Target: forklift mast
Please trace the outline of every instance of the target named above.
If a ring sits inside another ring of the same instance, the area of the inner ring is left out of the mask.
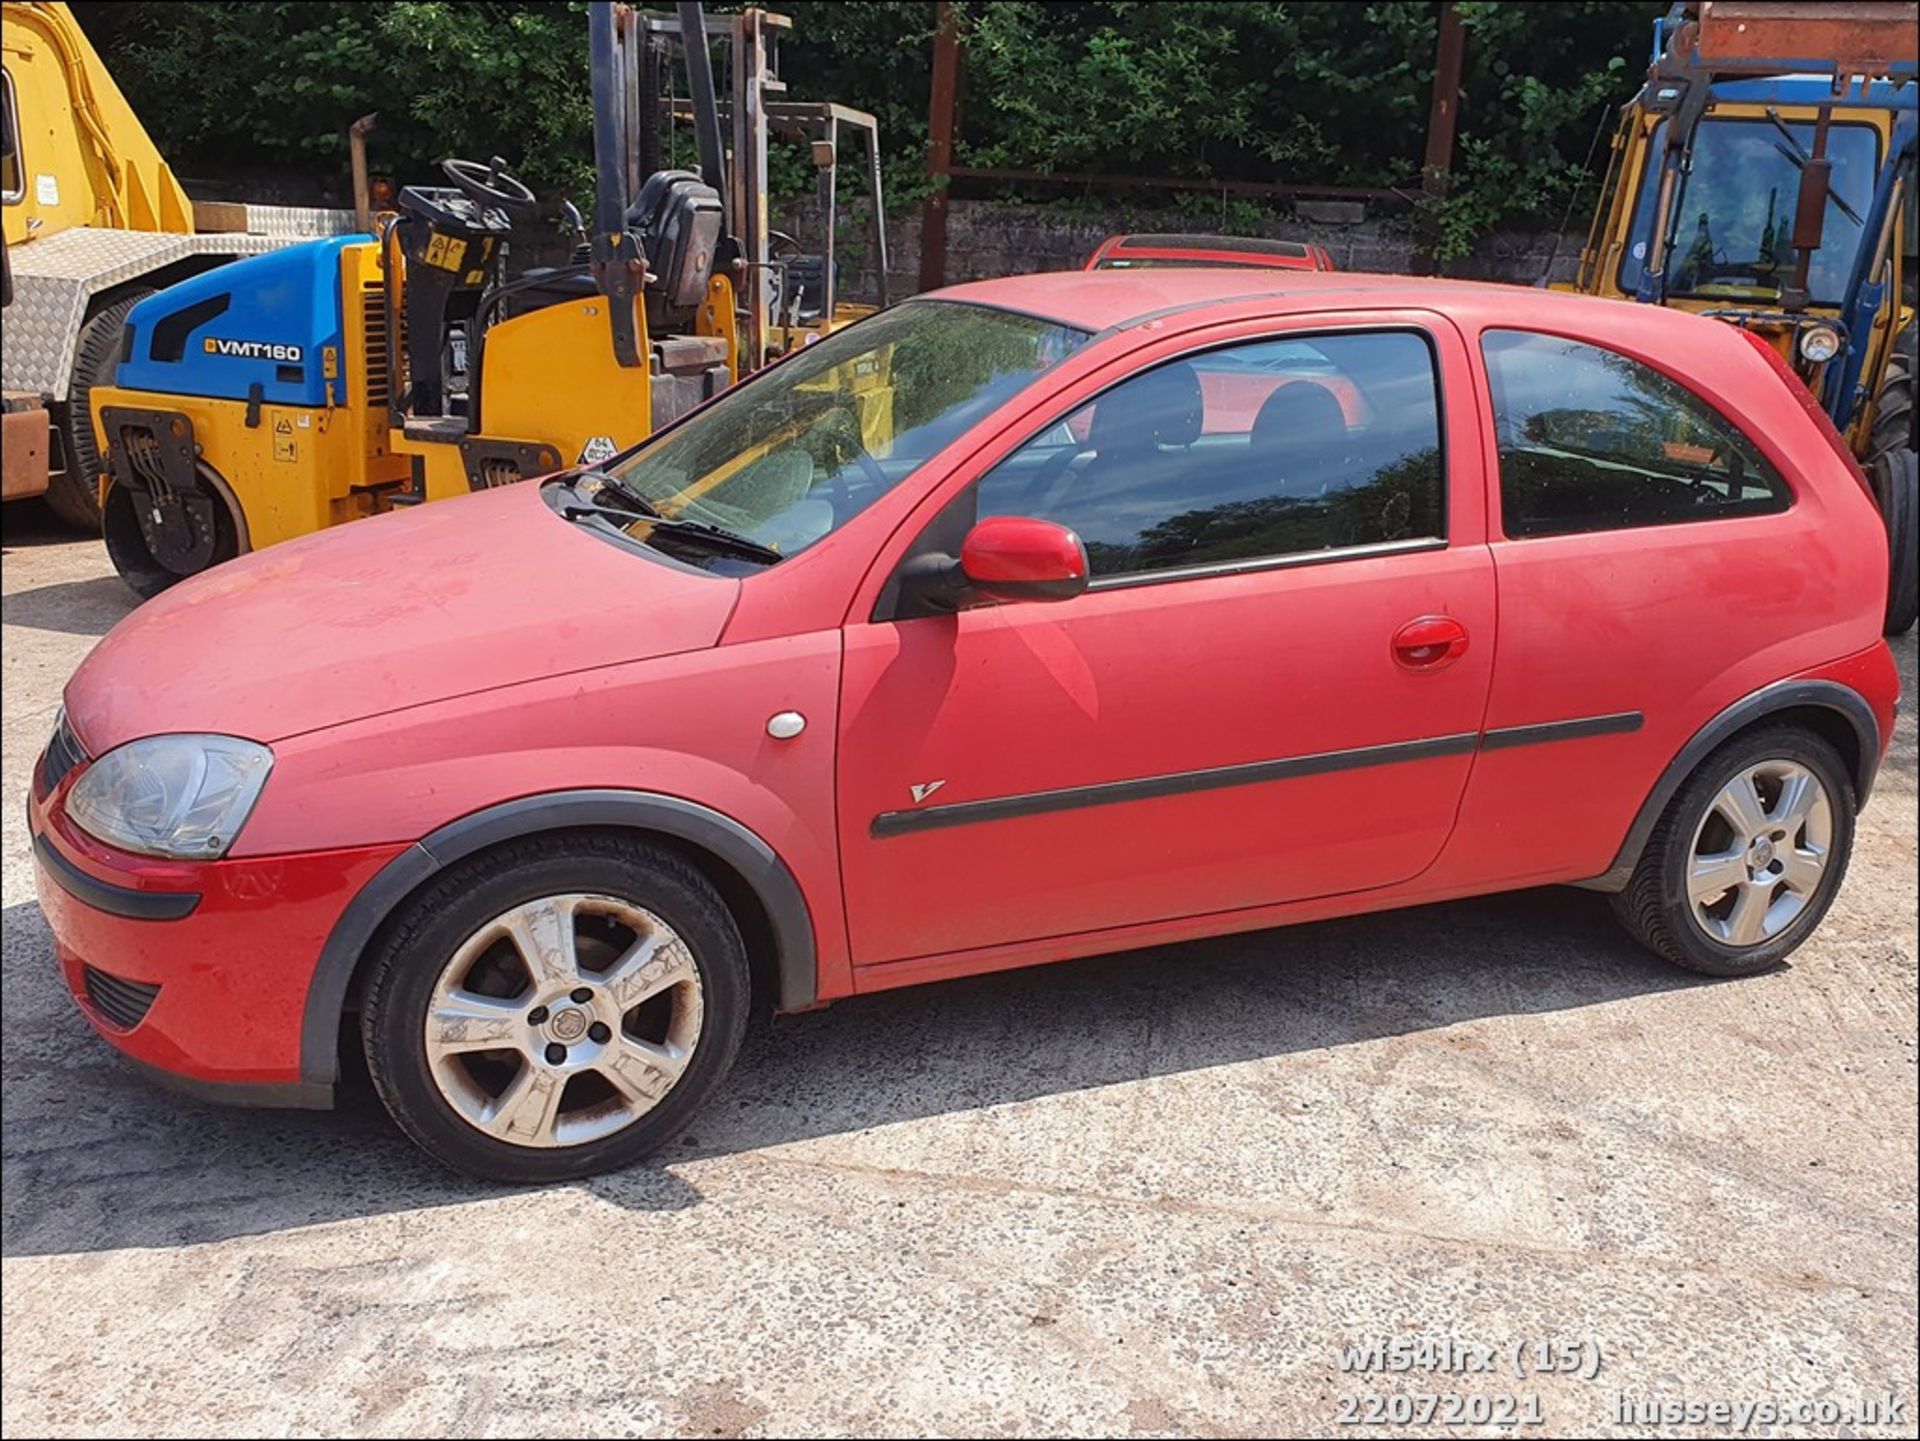
[[[700,5],[682,3],[674,15],[643,11],[640,18],[649,43],[638,64],[639,132],[631,148],[658,169],[668,164],[664,132],[672,122],[690,123],[696,140],[702,177],[723,196],[730,234],[724,258],[732,264],[739,302],[743,374],[868,309],[844,306],[839,295],[838,150],[843,136],[860,144],[871,207],[866,237],[877,281],[878,306],[888,305],[887,247],[877,119],[869,113],[836,103],[786,100],[787,84],[779,77],[779,38],[793,28],[790,17],[760,8],[702,18]],[[774,138],[806,143],[817,174],[821,250],[809,254],[796,240],[773,229],[769,209],[769,155]],[[689,95],[669,98],[660,94],[663,50],[677,44],[686,53]],[[710,63],[695,58],[717,44],[724,51],[727,86],[723,97],[715,87]],[[697,25],[707,45],[686,46]]]

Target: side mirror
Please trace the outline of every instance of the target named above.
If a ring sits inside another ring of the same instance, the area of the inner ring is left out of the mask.
[[[1082,593],[1088,586],[1090,569],[1085,546],[1071,529],[1050,521],[1020,517],[994,517],[979,522],[969,531],[962,545],[960,561],[965,581],[972,590],[994,599],[1054,601],[1070,599]]]

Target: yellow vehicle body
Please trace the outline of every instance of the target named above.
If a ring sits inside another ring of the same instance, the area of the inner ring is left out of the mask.
[[[194,229],[192,203],[64,3],[20,3],[8,0],[0,9],[0,54],[4,59],[8,105],[20,133],[2,185],[7,201],[0,215],[6,245],[12,246],[81,226],[190,234]]]
[[[1613,138],[1609,167],[1574,285],[1557,287],[1605,297],[1633,300],[1635,292],[1621,280],[1650,168],[1660,163],[1656,134],[1666,117],[1629,105]],[[1914,311],[1900,302],[1906,277],[1901,270],[1910,245],[1907,213],[1896,210],[1888,263],[1891,268],[1882,303],[1875,315],[1862,376],[1882,375],[1896,336],[1913,319]],[[1778,309],[1779,291],[1769,286],[1726,284],[1667,298],[1666,307],[1700,313]],[[1814,106],[1714,103],[1702,127],[1729,121],[1813,127],[1819,116]],[[1884,155],[1892,137],[1895,115],[1886,110],[1847,110],[1843,123],[1872,129],[1879,154]],[[1746,327],[1765,337],[1784,359],[1793,364],[1796,326],[1789,324],[1748,323]],[[1848,428],[1846,439],[1856,454],[1864,454],[1875,417],[1871,405],[1864,406]],[[1838,318],[1840,306],[1814,302],[1799,314],[1803,321]],[[1817,394],[1823,375],[1821,367],[1797,366]],[[1789,195],[1779,223],[1789,224],[1792,199]],[[1687,243],[1683,225],[1679,248]]]
[[[623,196],[634,145],[614,98],[632,48],[678,34],[681,19],[595,3],[588,11],[598,210],[592,231],[577,214],[573,261],[508,272],[515,215],[532,216],[534,195],[502,169],[447,162],[452,187],[406,187],[373,236],[329,242],[327,252],[285,253],[227,285],[167,291],[136,308],[113,382],[93,386],[89,414],[106,462],[97,493],[108,551],[121,575],[146,596],[234,556],[355,519],[607,460],[757,367],[873,311],[835,301],[829,222],[819,312],[801,310],[802,286],[783,325],[770,313],[764,160],[771,113],[738,100],[743,85],[778,92],[764,29],[787,23],[753,9],[730,19],[738,123],[732,157],[720,148],[717,123],[699,126],[703,171],[739,184],[730,231],[721,190],[690,176],[655,175],[631,208]],[[825,199],[833,200],[834,148],[843,126],[865,137],[883,300],[885,267],[877,134],[872,117],[842,106],[789,104],[773,119],[811,132]],[[892,438],[891,358],[849,378],[849,420],[873,446]],[[696,72],[706,65],[706,47],[682,48]],[[717,122],[710,97],[699,113]]]
[[[653,383],[647,366],[621,367],[613,355],[604,296],[565,301],[498,322],[487,330],[479,407],[484,429],[469,433],[462,418],[392,423],[393,364],[385,339],[388,303],[379,242],[369,240],[340,248],[345,361],[327,372],[362,378],[356,385],[327,388],[334,402],[324,407],[284,406],[96,385],[89,400],[103,449],[112,452],[126,412],[145,412],[160,427],[183,418],[199,451],[198,474],[227,505],[240,554],[393,508],[513,482],[573,463],[595,442],[623,450],[649,434]],[[721,335],[730,327],[734,301],[728,280],[715,276],[698,322],[700,334]],[[100,478],[102,506],[116,481],[110,464]],[[643,306],[635,303],[642,353],[648,349]],[[729,377],[738,377],[729,346]]]

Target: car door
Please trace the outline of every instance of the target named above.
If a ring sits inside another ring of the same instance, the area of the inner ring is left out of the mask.
[[[1495,598],[1484,530],[1482,462],[1461,338],[1444,320],[1425,314],[1333,328],[1267,326],[1264,334],[1164,343],[1128,365],[1089,403],[1057,416],[953,496],[935,529],[993,514],[1025,514],[1074,526],[1091,556],[1091,587],[1069,602],[987,605],[944,614],[879,613],[847,627],[836,798],[851,949],[860,966],[1386,886],[1419,873],[1445,844],[1468,772],[1489,687]],[[1265,397],[1248,404],[1247,376],[1264,377]],[[1208,396],[1228,396],[1231,414],[1209,415]]]
[[[1825,617],[1846,612],[1843,577],[1859,566],[1813,493],[1797,495],[1759,440],[1763,410],[1724,408],[1715,391],[1791,407],[1793,399],[1772,377],[1698,363],[1686,383],[1625,348],[1542,330],[1496,326],[1480,332],[1498,471],[1498,508],[1488,527],[1500,589],[1499,670],[1489,702],[1486,749],[1464,807],[1460,845],[1472,855],[1476,878],[1510,881],[1597,875],[1607,870],[1660,772],[1720,706],[1834,652],[1820,632]]]

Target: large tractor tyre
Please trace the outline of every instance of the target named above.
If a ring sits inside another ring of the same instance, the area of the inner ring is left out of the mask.
[[[1871,462],[1870,476],[1888,533],[1890,556],[1889,592],[1884,630],[1887,636],[1902,635],[1914,625],[1920,609],[1920,492],[1920,459],[1911,447],[1882,450]]]
[[[115,481],[108,490],[103,510],[102,529],[108,555],[121,577],[142,599],[150,599],[177,582],[236,556],[240,551],[238,527],[228,505],[202,466],[194,488],[160,510],[144,493]]]
[[[98,533],[103,525],[98,483],[102,464],[90,413],[90,392],[96,384],[112,384],[120,353],[125,322],[132,307],[155,291],[144,287],[126,292],[86,321],[79,332],[66,402],[55,415],[61,431],[66,464],[64,470],[51,476],[46,494],[48,505],[60,519],[75,527]]]
[[[1876,398],[1875,415],[1868,446],[1869,461],[1890,450],[1903,449],[1912,454],[1916,445],[1914,426],[1916,383],[1916,322],[1910,321],[1896,337]]]
[[[1915,478],[1916,470],[1915,430],[1916,360],[1916,324],[1910,321],[1897,336],[1877,397],[1867,456],[1868,471],[1889,533],[1891,566],[1886,635],[1900,635],[1913,626],[1920,607],[1920,582],[1916,573],[1916,545],[1920,543],[1920,519],[1916,518]]]

